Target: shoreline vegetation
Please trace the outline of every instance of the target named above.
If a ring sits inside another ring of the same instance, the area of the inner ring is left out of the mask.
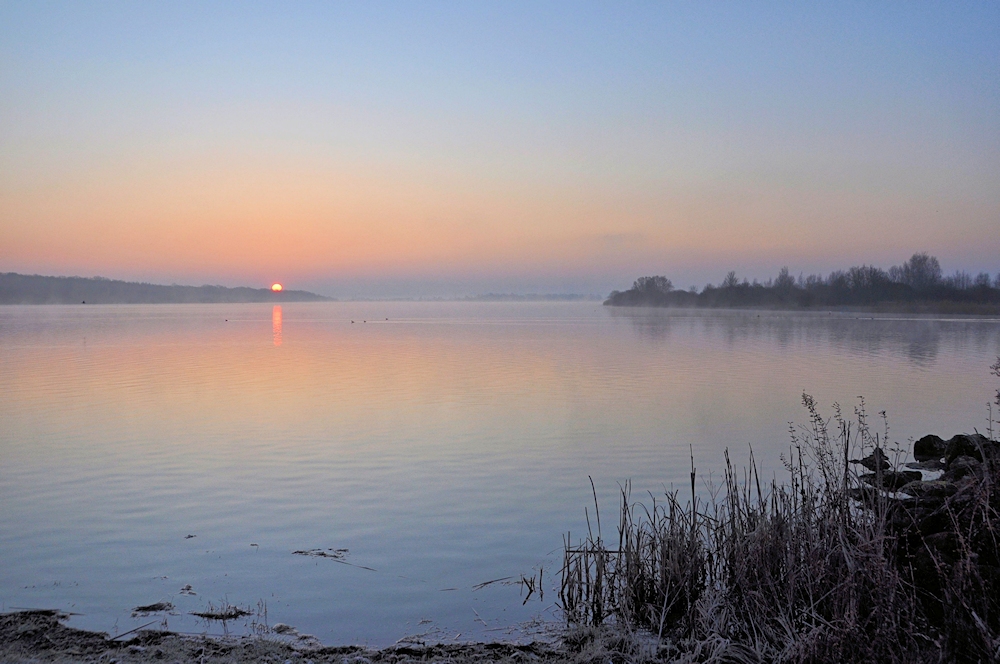
[[[708,486],[708,499],[696,491],[697,474],[692,461],[689,489],[633,502],[628,484],[623,485],[616,533],[604,540],[597,510],[587,521],[594,526],[581,542],[565,542],[560,598],[569,624],[598,630],[613,624],[625,633],[650,632],[660,646],[650,659],[667,662],[1000,662],[1000,448],[991,423],[987,434],[958,434],[947,440],[929,434],[913,443],[913,462],[903,465],[904,450],[888,444],[888,424],[876,431],[869,424],[862,399],[850,421],[835,404],[833,418],[823,419],[810,396],[802,395],[810,416],[809,426],[793,430],[789,455],[782,457],[788,480],[762,480],[753,461],[740,474],[727,463],[721,486]],[[1000,376],[1000,358],[992,371]]]
[[[0,661],[8,663],[217,663],[282,662],[340,664],[435,662],[461,664],[545,662],[555,664],[833,662],[1000,662],[1000,442],[991,406],[986,434],[959,434],[945,440],[931,433],[912,443],[912,462],[903,464],[908,451],[890,442],[886,414],[879,412],[879,427],[870,424],[863,398],[850,418],[834,403],[832,416],[824,419],[812,397],[802,394],[809,424],[790,428],[791,446],[782,459],[787,479],[762,481],[751,451],[749,466],[738,473],[728,461],[719,486],[706,482],[701,493],[692,455],[688,498],[677,489],[633,502],[629,483],[622,485],[616,531],[605,540],[595,491],[594,514],[587,513],[588,533],[580,542],[566,537],[557,595],[566,626],[550,642],[441,644],[407,641],[379,650],[356,646],[325,646],[288,626],[253,622],[250,636],[232,637],[180,634],[144,626],[114,637],[62,625],[69,616],[57,610],[26,610],[0,614]],[[238,619],[253,612],[225,605],[201,616],[217,620]],[[135,608],[139,616],[173,607],[159,604]],[[1000,356],[990,372],[1000,378]],[[993,402],[1000,408],[1000,389]]]
[[[277,293],[270,290],[245,287],[230,288],[216,285],[193,286],[171,285],[160,285],[109,279],[102,277],[61,277],[0,273],[0,305],[25,304],[35,305],[50,304],[161,304],[206,303],[308,302],[333,301],[331,298],[300,290],[283,290]]]
[[[962,271],[943,276],[938,259],[925,253],[917,253],[903,264],[886,270],[874,266],[864,265],[836,271],[825,277],[819,274],[792,276],[787,267],[781,269],[777,277],[765,282],[742,280],[731,270],[719,285],[708,284],[700,292],[695,286],[686,291],[675,289],[671,280],[663,276],[647,276],[637,279],[630,290],[612,292],[603,304],[611,306],[652,307],[800,309],[811,310],[860,310],[891,313],[932,313],[990,315],[1000,314],[1000,273],[993,279],[986,271],[974,276]]]

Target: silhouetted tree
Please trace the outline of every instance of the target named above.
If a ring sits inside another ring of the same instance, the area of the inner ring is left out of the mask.
[[[652,276],[650,277],[641,277],[634,282],[633,289],[640,292],[647,292],[668,293],[673,290],[673,285],[670,279],[663,276]]]
[[[794,277],[790,276],[788,267],[782,267],[776,279],[774,280],[773,287],[781,290],[788,291],[792,290],[796,286]]]
[[[917,253],[901,265],[886,271],[874,266],[864,265],[833,271],[825,278],[820,275],[794,278],[787,267],[782,267],[777,276],[763,283],[738,279],[734,270],[728,272],[718,287],[708,283],[700,293],[693,287],[687,291],[675,291],[670,280],[663,276],[643,277],[637,279],[629,291],[613,292],[606,303],[615,305],[655,306],[759,307],[873,305],[884,303],[950,302],[1000,305],[1000,274],[992,287],[989,273],[981,273],[974,278],[962,270],[942,280],[940,264],[936,258],[926,253]]]
[[[946,285],[957,290],[966,290],[972,287],[973,283],[973,280],[970,274],[962,270],[957,270],[954,274],[945,280]]]
[[[914,254],[902,267],[902,281],[917,291],[925,291],[938,284],[941,280],[942,273],[940,265],[936,257],[930,256],[925,252]]]

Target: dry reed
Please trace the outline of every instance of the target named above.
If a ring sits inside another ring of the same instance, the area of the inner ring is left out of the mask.
[[[870,428],[862,401],[850,422],[835,405],[834,417],[824,420],[811,397],[802,395],[810,424],[792,430],[792,445],[784,464],[789,477],[783,482],[762,482],[752,455],[749,467],[739,477],[727,458],[724,483],[700,498],[692,460],[690,497],[682,499],[676,490],[646,505],[631,500],[629,483],[622,487],[616,547],[604,541],[599,527],[575,544],[566,536],[559,601],[570,625],[598,627],[610,624],[625,632],[649,631],[659,639],[661,658],[692,661],[771,661],[794,662],[867,661],[895,662],[998,661],[1000,655],[1000,562],[996,562],[997,492],[1000,474],[995,454],[983,454],[983,469],[965,503],[938,511],[951,521],[943,529],[954,545],[942,548],[927,543],[941,535],[922,532],[926,520],[919,503],[876,488],[900,466],[901,450],[895,450],[896,469],[883,468],[889,426],[877,432]],[[870,454],[875,472],[863,480],[849,459],[856,453]]]

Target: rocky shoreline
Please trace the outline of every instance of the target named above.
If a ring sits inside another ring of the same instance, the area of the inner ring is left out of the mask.
[[[962,535],[974,533],[976,518],[986,518],[988,514],[977,514],[974,508],[988,508],[992,497],[984,480],[988,478],[990,465],[1000,461],[1000,444],[978,433],[955,435],[947,441],[935,435],[928,435],[914,442],[913,461],[905,465],[911,470],[893,469],[888,458],[879,447],[865,459],[851,461],[872,471],[859,477],[867,486],[854,491],[852,496],[865,503],[869,487],[883,492],[890,509],[890,530],[896,535],[920,569],[938,568],[941,562],[949,563],[954,561]],[[976,560],[982,565],[997,565],[997,553],[994,549],[977,552]],[[938,477],[923,479],[923,472],[942,472]],[[934,554],[941,555],[941,561],[930,561]],[[966,546],[976,543],[968,540]]]
[[[872,489],[884,491],[888,508],[888,534],[895,539],[897,561],[910,569],[914,585],[926,595],[936,598],[943,604],[962,601],[951,582],[965,576],[980,588],[1000,588],[1000,554],[997,529],[1000,501],[995,480],[1000,461],[1000,443],[980,434],[959,434],[947,440],[934,435],[927,435],[914,442],[912,454],[914,461],[905,465],[911,470],[893,469],[880,449],[859,463],[872,471],[860,477]],[[978,616],[985,632],[991,632],[986,623],[998,621],[995,615]],[[871,496],[855,495],[864,504],[869,504]],[[941,474],[930,479],[922,479],[923,472]]]

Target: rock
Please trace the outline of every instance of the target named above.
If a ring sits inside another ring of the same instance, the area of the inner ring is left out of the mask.
[[[948,481],[954,481],[959,480],[965,477],[973,477],[980,480],[983,477],[984,471],[982,463],[974,457],[962,455],[957,457],[951,461],[946,472],[943,474],[941,479]]]
[[[897,501],[891,505],[888,514],[889,519],[888,524],[893,533],[899,534],[910,532],[919,531],[919,523],[927,516],[933,512],[933,508],[924,505],[924,499],[912,498]]]
[[[925,515],[916,522],[917,529],[922,535],[926,536],[930,534],[947,531],[953,527],[953,523],[947,510],[943,509],[936,509]]]
[[[853,500],[864,503],[874,503],[879,498],[880,493],[870,486],[859,486],[848,489],[848,494]]]
[[[937,532],[925,536],[924,541],[930,546],[940,552],[950,555],[954,555],[958,548],[958,536],[953,532]]]
[[[907,511],[911,516],[911,522],[917,524],[921,523],[926,519],[932,516],[936,511],[936,507],[926,506],[920,506]],[[938,501],[938,506],[940,506],[942,501]]]
[[[946,455],[947,442],[935,435],[927,435],[914,442],[913,451],[913,457],[918,461],[940,460]]]
[[[957,487],[951,482],[939,480],[927,481],[918,481],[908,483],[900,488],[899,491],[918,498],[929,497],[944,498],[953,495],[957,492]]]
[[[956,479],[954,483],[958,490],[955,495],[952,496],[947,500],[949,508],[958,514],[974,505],[980,504],[988,494],[984,495],[980,481],[974,474],[968,474],[963,477]],[[963,516],[959,514],[960,519]]]
[[[950,465],[953,460],[960,456],[967,456],[972,457],[979,461],[983,461],[983,452],[990,448],[989,452],[995,452],[995,443],[993,443],[980,434],[959,434],[947,441],[947,446],[945,454],[945,463]]]
[[[877,473],[867,474],[861,477],[861,480],[872,486],[878,487],[890,491],[899,491],[903,486],[920,480],[922,476],[920,472],[916,471],[888,471],[881,473]]]
[[[851,460],[850,462],[854,464],[859,464],[872,471],[876,471],[880,469],[887,470],[891,467],[888,458],[880,448],[875,448],[874,452],[870,455],[860,460]]]

